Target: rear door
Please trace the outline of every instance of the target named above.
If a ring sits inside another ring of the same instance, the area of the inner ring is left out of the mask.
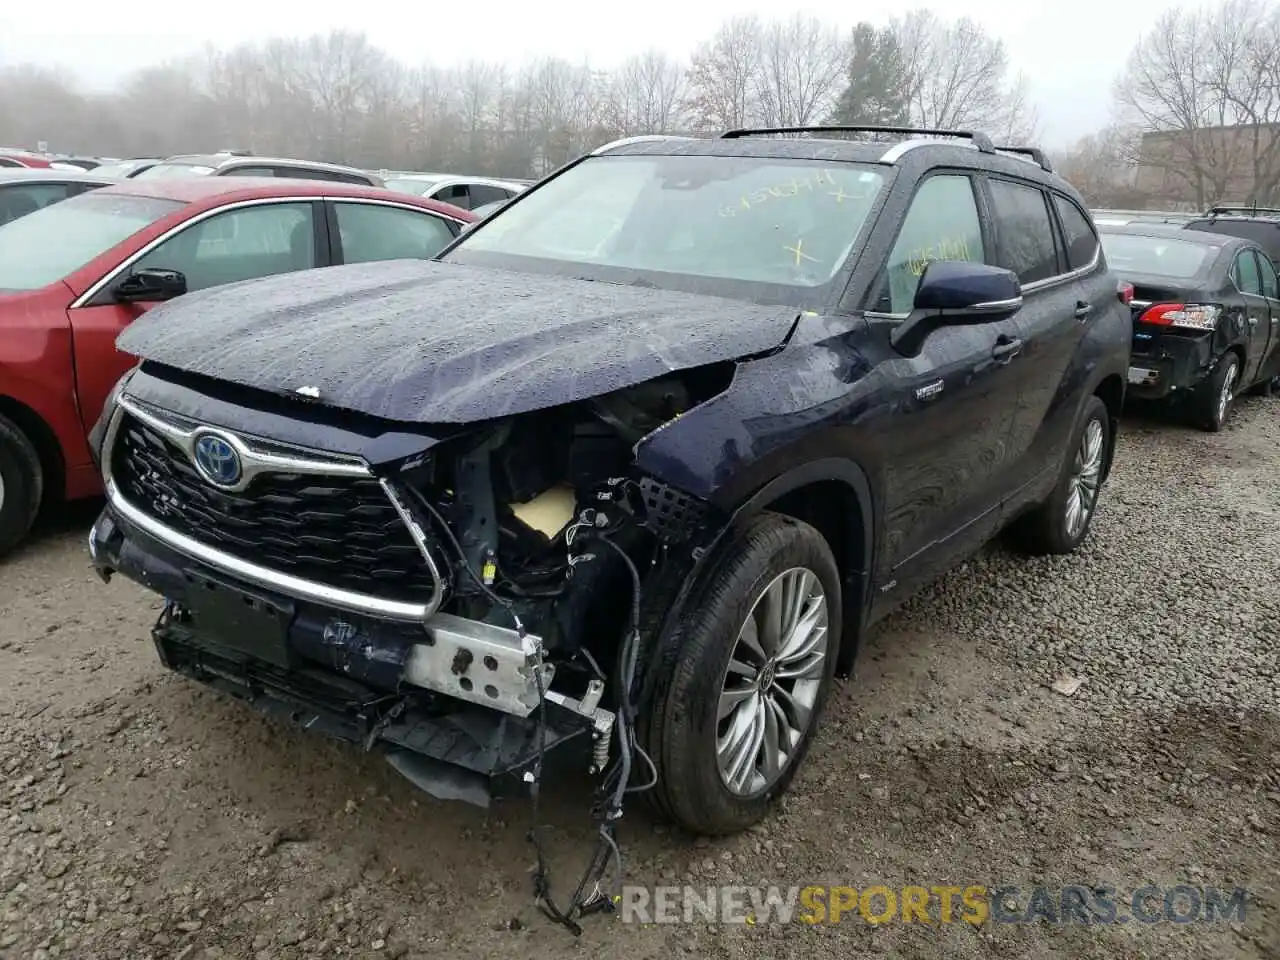
[[[1080,388],[1067,376],[1094,310],[1106,308],[1098,282],[1102,273],[1098,240],[1082,211],[1075,204],[1032,183],[989,175],[986,180],[996,241],[994,263],[1016,272],[1022,284],[1024,304],[1017,316],[1022,355],[1010,371],[1014,384],[1006,458],[1010,496],[1017,501],[1019,491],[1033,489],[1046,473],[1057,472],[1072,427]],[[1059,206],[1065,203],[1070,232],[1058,230]]]
[[[1257,381],[1270,338],[1271,320],[1270,304],[1263,291],[1261,265],[1255,251],[1250,248],[1237,253],[1232,271],[1233,277],[1245,303],[1248,327],[1246,348],[1247,354],[1238,385],[1245,387]]]
[[[323,207],[316,201],[253,202],[195,217],[141,250],[110,273],[101,287],[84,305],[69,310],[77,356],[111,358],[110,362],[77,367],[76,376],[82,414],[87,429],[96,421],[108,392],[120,376],[138,361],[113,349],[115,339],[126,326],[156,303],[117,303],[111,293],[115,283],[133,271],[146,267],[178,270],[186,276],[190,291],[328,264],[328,249],[323,236]]]
[[[326,202],[328,212],[333,264],[347,264],[398,259],[429,259],[439,253],[457,234],[460,228],[454,221],[428,211],[381,202],[334,198]]]
[[[946,570],[957,556],[973,550],[995,532],[1007,477],[1005,450],[1013,406],[1015,357],[1007,364],[999,353],[1018,336],[1015,318],[992,323],[944,327],[928,335],[919,357],[901,357],[888,344],[889,333],[909,315],[922,272],[932,260],[985,261],[991,238],[983,226],[973,177],[966,173],[939,171],[919,182],[865,313],[872,334],[885,350],[876,370],[884,379],[882,546],[878,552],[875,603],[878,616],[922,583]]]

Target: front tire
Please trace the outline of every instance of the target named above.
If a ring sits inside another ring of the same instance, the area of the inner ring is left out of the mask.
[[[1211,375],[1200,384],[1195,399],[1195,417],[1207,432],[1218,432],[1222,430],[1233,407],[1236,387],[1239,381],[1240,363],[1238,356],[1232,351],[1221,356]]]
[[[1047,500],[1017,522],[1012,531],[1015,543],[1025,552],[1038,555],[1068,554],[1077,549],[1087,536],[1095,511],[1113,440],[1109,412],[1101,399],[1095,395],[1090,397],[1073,434],[1068,458],[1056,487]]]
[[[763,513],[754,519],[729,550],[703,577],[694,607],[670,638],[674,655],[666,659],[657,683],[647,742],[659,776],[654,798],[659,809],[682,827],[705,836],[742,832],[765,816],[773,800],[786,790],[803,760],[832,683],[839,648],[842,607],[838,567],[823,536],[808,524],[779,514]]]
[[[0,560],[12,552],[28,533],[38,513],[43,493],[43,473],[37,451],[26,436],[12,421],[0,415]]]

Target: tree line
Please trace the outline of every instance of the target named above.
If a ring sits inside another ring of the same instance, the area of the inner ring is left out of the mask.
[[[1173,8],[1161,15],[1137,42],[1114,83],[1114,121],[1096,134],[1084,138],[1060,160],[1060,169],[1094,205],[1139,208],[1174,206],[1201,210],[1215,202],[1274,204],[1280,201],[1280,6],[1272,0],[1221,0],[1213,6]]]
[[[29,64],[0,66],[0,143],[103,156],[163,156],[231,149],[348,163],[366,168],[437,170],[506,176],[537,176],[611,138],[647,133],[704,133],[740,126],[785,126],[832,122],[978,128],[1008,142],[1030,139],[1037,125],[1025,78],[1013,74],[1006,45],[970,19],[949,20],[921,8],[881,24],[859,23],[851,32],[803,14],[772,20],[751,16],[733,17],[697,47],[687,63],[658,50],[640,53],[611,69],[544,56],[518,65],[474,60],[451,68],[400,63],[358,32],[338,31],[296,39],[274,38],[140,69],[109,92],[86,92],[67,71]]]

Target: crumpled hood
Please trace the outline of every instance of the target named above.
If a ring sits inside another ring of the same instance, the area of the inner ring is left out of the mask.
[[[317,269],[194,292],[151,310],[124,331],[116,342],[124,352],[197,374],[282,394],[314,387],[324,404],[399,421],[430,423],[464,423],[539,409],[596,396],[680,370],[766,351],[783,342],[801,311],[700,295],[435,262],[393,261]]]

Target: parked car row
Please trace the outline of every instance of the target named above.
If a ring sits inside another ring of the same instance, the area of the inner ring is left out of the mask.
[[[1035,148],[997,146],[983,134],[844,126],[841,140],[829,128],[731,131],[719,138],[639,137],[605,145],[535,185],[477,205],[479,178],[464,181],[474,212],[429,200],[461,179],[380,171],[385,187],[234,177],[224,171],[276,163],[242,156],[173,158],[128,181],[71,197],[0,226],[0,441],[0,551],[20,540],[43,500],[107,493],[88,545],[104,581],[120,573],[166,598],[153,636],[165,665],[315,729],[377,750],[426,791],[485,802],[492,790],[540,776],[544,751],[590,742],[607,841],[626,793],[647,790],[661,812],[696,833],[737,833],[760,819],[799,770],[835,676],[847,674],[867,628],[1001,531],[1028,554],[1069,554],[1086,540],[1112,463],[1125,396],[1187,385],[1207,426],[1221,426],[1236,392],[1260,381],[1275,362],[1276,277],[1255,241],[1163,224],[1096,224],[1079,195]]]
[[[22,151],[0,151],[0,168],[19,170],[80,171],[91,168],[96,179],[79,181],[85,184],[101,184],[134,178],[153,179],[201,176],[250,176],[316,180],[381,187],[434,200],[467,210],[484,207],[491,210],[527,188],[533,181],[395,171],[372,172],[344,165],[294,159],[257,156],[243,150],[228,150],[213,154],[172,156],[167,158],[138,158],[105,162],[54,157]],[[46,188],[35,207],[25,201],[15,201],[13,208],[37,209],[49,202],[50,191]],[[33,191],[27,189],[28,200],[37,197]]]
[[[1132,285],[1133,356],[1128,376],[1131,397],[1178,404],[1208,431],[1222,430],[1237,395],[1247,392],[1269,394],[1280,388],[1280,279],[1276,273],[1280,253],[1280,210],[1240,206],[1215,206],[1202,215],[1143,212],[1099,211],[1096,218],[1109,264],[1118,277]]]

